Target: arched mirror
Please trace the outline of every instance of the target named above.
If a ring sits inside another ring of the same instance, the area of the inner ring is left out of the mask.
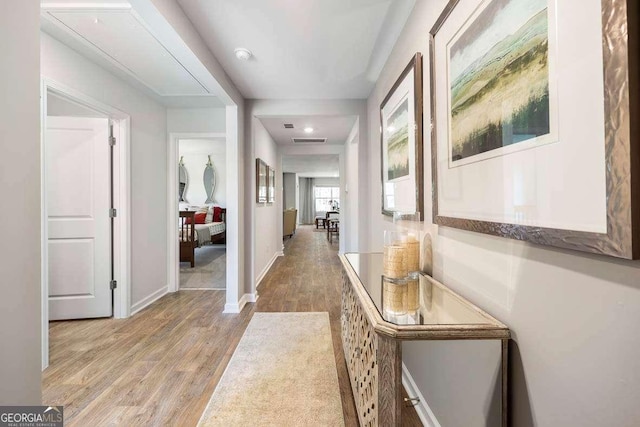
[[[187,202],[186,198],[186,194],[188,185],[188,176],[186,168],[183,161],[183,156],[181,156],[178,167],[179,189],[179,202]]]
[[[203,178],[205,190],[207,197],[205,204],[214,203],[215,201],[213,197],[215,189],[216,184],[215,173],[211,159],[209,154],[208,161],[205,168]]]

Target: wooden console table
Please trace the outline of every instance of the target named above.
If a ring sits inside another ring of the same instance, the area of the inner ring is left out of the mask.
[[[361,426],[401,426],[402,340],[501,340],[502,391],[501,404],[503,427],[507,426],[507,373],[509,329],[503,324],[432,278],[422,273],[419,277],[419,309],[411,313],[401,316],[389,314],[383,297],[382,272],[382,253],[351,253],[340,256],[343,268],[342,312],[341,317],[343,346],[352,389]]]

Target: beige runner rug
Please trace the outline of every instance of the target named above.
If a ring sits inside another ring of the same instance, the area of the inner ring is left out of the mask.
[[[344,426],[340,392],[334,356],[328,312],[318,313],[255,313],[238,345],[203,414],[198,425],[204,426]]]

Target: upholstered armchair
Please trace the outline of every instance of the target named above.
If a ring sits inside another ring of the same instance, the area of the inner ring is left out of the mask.
[[[293,234],[295,234],[297,218],[297,209],[288,209],[283,212],[283,237],[288,236],[291,238]]]

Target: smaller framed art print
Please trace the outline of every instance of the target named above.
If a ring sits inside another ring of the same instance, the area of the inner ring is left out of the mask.
[[[263,203],[267,202],[268,168],[267,164],[261,159],[257,158],[256,161],[256,203]]]
[[[640,257],[640,159],[638,120],[631,117],[638,112],[638,9],[633,0],[451,0],[430,32],[430,54],[432,145],[433,219],[436,224],[558,247],[630,259]]]
[[[384,99],[380,107],[381,133],[381,169],[382,191],[382,214],[392,216],[394,212],[419,213],[422,219],[423,205],[423,165],[422,159],[423,131],[422,127],[423,107],[422,82],[422,57],[421,53],[416,53]]]
[[[267,203],[271,203],[275,202],[275,189],[276,173],[275,169],[270,166],[268,166],[268,198]]]

